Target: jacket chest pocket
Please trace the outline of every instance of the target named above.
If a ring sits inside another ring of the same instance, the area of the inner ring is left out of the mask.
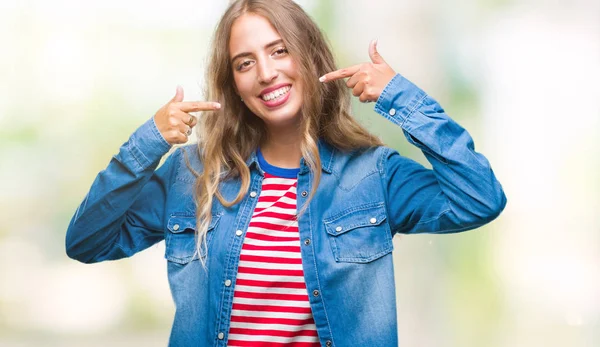
[[[167,233],[165,239],[166,250],[165,251],[165,258],[169,261],[181,264],[186,264],[191,261],[199,259],[199,255],[197,251],[196,236],[196,217],[194,216],[173,214],[169,219],[167,225]],[[207,247],[210,247],[211,240],[214,234],[214,230],[219,221],[221,215],[213,215],[206,236]],[[207,252],[204,247],[200,247],[200,256],[205,257]]]
[[[330,243],[334,257],[337,262],[343,262],[366,263],[377,259],[393,251],[393,244],[390,229],[386,219],[385,207],[383,203],[376,203],[359,206],[342,212],[324,219],[324,224]]]

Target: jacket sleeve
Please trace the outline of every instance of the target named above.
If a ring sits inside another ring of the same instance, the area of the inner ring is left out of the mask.
[[[107,168],[97,175],[88,193],[72,218],[66,234],[66,251],[68,256],[85,263],[90,263],[121,258],[130,256],[164,239],[163,223],[166,200],[171,174],[178,152],[171,155],[159,169],[155,171],[161,159],[172,147],[163,139],[152,118],[133,133],[127,142],[122,145],[117,155],[112,158]]]
[[[475,152],[473,140],[468,132],[450,118],[436,101],[412,83],[400,75],[396,75],[386,87],[380,96],[375,107],[377,112],[402,128],[405,136],[409,142],[420,148],[432,166],[432,171],[388,148],[384,149],[381,162],[381,174],[386,195],[388,212],[393,233],[451,233],[475,228],[494,220],[506,206],[506,198],[502,188],[495,176],[487,159],[482,154]]]

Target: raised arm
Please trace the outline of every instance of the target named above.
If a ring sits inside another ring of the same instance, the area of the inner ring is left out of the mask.
[[[421,149],[434,170],[425,169],[422,165],[399,155],[396,151],[389,149],[383,161],[383,172],[384,184],[387,189],[387,202],[393,232],[416,233],[420,232],[441,233],[457,232],[475,228],[489,222],[498,216],[505,206],[506,198],[500,184],[496,178],[487,159],[482,154],[475,152],[473,140],[467,131],[449,117],[437,102],[409,81],[397,74],[384,90],[375,107],[376,111],[401,127],[408,141]]]
[[[438,103],[415,85],[394,71],[377,52],[375,41],[369,47],[370,62],[335,71],[322,76],[320,80],[326,82],[342,78],[349,78],[346,84],[362,102],[376,101],[375,111],[401,127],[408,141],[421,149],[432,166],[430,170],[390,149],[384,149],[380,170],[387,196],[386,201],[392,232],[413,233],[425,232],[434,233],[451,233],[476,228],[496,218],[505,207],[506,197],[486,158],[475,151],[473,140],[467,131],[449,117]]]
[[[153,120],[151,119],[132,134],[128,141],[120,147],[119,153],[112,158],[107,168],[97,175],[88,193],[72,218],[66,233],[66,250],[69,257],[85,263],[90,263],[127,257],[150,246],[164,238],[162,230],[165,205],[172,165],[178,154],[171,155],[161,167],[155,171],[162,156],[168,152],[170,146],[160,135]]]
[[[221,105],[210,102],[183,102],[183,90],[178,86],[176,96],[160,109],[153,118],[149,120],[134,132],[126,143],[121,146],[119,153],[112,158],[107,168],[98,174],[89,191],[72,218],[66,234],[66,251],[69,257],[87,263],[118,259],[130,256],[150,246],[164,238],[164,211],[173,169],[178,164],[180,155],[178,151],[171,155],[160,168],[156,170],[161,158],[167,153],[173,144],[187,142],[192,128],[198,121],[188,112],[218,109]]]

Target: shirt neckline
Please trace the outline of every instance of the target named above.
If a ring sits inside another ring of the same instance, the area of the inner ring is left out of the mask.
[[[258,162],[262,170],[271,175],[284,178],[296,178],[300,171],[300,168],[283,168],[272,165],[267,162],[261,153],[260,149],[257,149],[257,156]]]

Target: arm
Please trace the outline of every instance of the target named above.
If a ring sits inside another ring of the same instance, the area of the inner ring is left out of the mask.
[[[112,158],[107,168],[98,174],[85,198],[75,213],[69,225],[66,236],[66,250],[69,257],[85,263],[90,263],[127,257],[146,248],[163,239],[164,210],[172,168],[178,153],[171,155],[161,167],[155,171],[161,158],[171,147],[160,134],[152,118],[132,134],[128,141],[122,145],[118,154]]]
[[[129,140],[121,147],[119,152],[111,161],[107,168],[98,174],[89,192],[77,210],[69,225],[66,236],[66,250],[69,257],[87,263],[118,259],[130,256],[150,246],[164,238],[163,227],[166,200],[173,170],[178,165],[179,151],[171,155],[159,169],[155,171],[161,159],[173,145],[186,143],[198,120],[188,112],[213,111],[222,107],[218,102],[183,102],[183,88],[178,85],[176,94],[169,102],[159,109],[154,116],[132,134]]]
[[[472,138],[463,128],[447,116],[439,104],[411,82],[396,73],[384,60],[378,52],[376,47],[377,41],[372,41],[369,47],[370,63],[360,64],[325,74],[319,80],[325,83],[348,77],[346,84],[363,103],[377,100],[375,110],[402,128],[407,139],[422,150],[434,169],[429,170],[389,149],[383,150],[380,172],[387,195],[386,204],[393,232],[411,233],[422,232],[442,233],[456,232],[478,227],[496,218],[506,205],[506,198],[500,184],[496,179],[486,158],[475,151]]]
[[[428,232],[435,233],[444,233],[457,232],[474,228],[489,222],[498,216],[505,206],[506,197],[486,158],[474,150],[474,143],[468,132],[446,115],[440,105],[423,91],[400,75],[396,75],[388,84],[381,94],[375,107],[376,111],[402,128],[407,140],[421,149],[434,169],[430,171],[417,163],[400,155],[395,151],[386,149],[382,163],[382,176],[387,195],[388,212],[393,232],[410,233]]]

